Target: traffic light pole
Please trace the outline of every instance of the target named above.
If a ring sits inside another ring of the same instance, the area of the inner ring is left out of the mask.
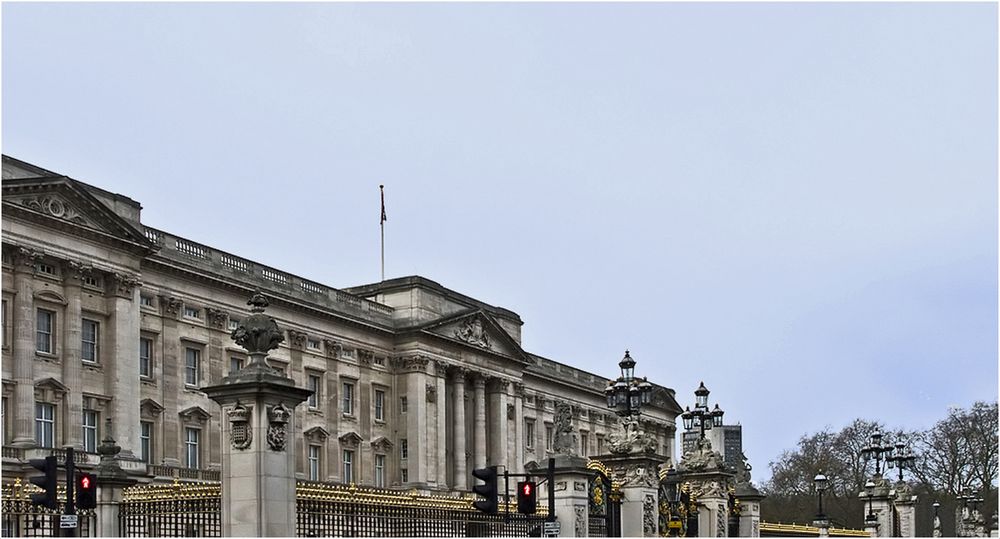
[[[65,515],[76,515],[75,498],[75,473],[74,448],[71,446],[66,448],[66,492]],[[67,528],[60,528],[62,537],[77,537],[77,526]]]
[[[548,461],[547,477],[546,480],[548,484],[547,486],[548,500],[548,515],[547,520],[550,522],[556,522],[555,507],[555,498],[554,479],[555,459],[550,457]]]
[[[504,470],[505,492],[504,494],[505,508],[505,522],[509,522],[509,477],[510,475],[505,465]]]

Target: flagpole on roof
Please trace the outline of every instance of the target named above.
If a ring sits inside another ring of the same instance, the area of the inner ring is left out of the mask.
[[[384,197],[384,185],[380,184],[381,206],[380,226],[381,232],[381,280],[383,283],[385,279],[384,264],[385,257],[384,254],[384,224],[387,219],[386,215]]]

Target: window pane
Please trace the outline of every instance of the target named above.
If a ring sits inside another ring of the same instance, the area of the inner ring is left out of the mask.
[[[375,418],[377,420],[384,420],[384,406],[385,392],[380,390],[376,390],[375,393],[375,404],[374,402]]]
[[[52,337],[54,313],[40,309],[37,311],[36,330],[36,347],[37,351],[45,353],[52,353]]]
[[[140,343],[139,358],[140,376],[147,377],[151,377],[152,373],[151,363],[152,345],[152,339],[141,338]]]
[[[186,348],[185,380],[186,385],[197,385],[199,381],[200,367],[200,350],[191,348]]]
[[[152,422],[140,422],[141,460],[147,463],[151,463],[152,449]]]
[[[84,361],[97,362],[98,325],[97,322],[84,319],[82,322],[82,334],[81,357]]]

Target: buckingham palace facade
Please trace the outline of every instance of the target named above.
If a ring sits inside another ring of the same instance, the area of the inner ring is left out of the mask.
[[[109,427],[135,475],[150,478],[217,479],[221,458],[220,408],[200,390],[239,368],[249,359],[229,336],[250,310],[246,300],[258,290],[270,301],[268,312],[285,332],[285,342],[270,354],[269,363],[315,394],[296,409],[298,432],[297,474],[301,479],[439,491],[468,491],[472,469],[497,463],[519,473],[527,462],[546,459],[552,447],[554,404],[571,403],[581,456],[606,454],[619,419],[607,409],[604,391],[609,379],[525,351],[521,346],[521,319],[515,312],[486,304],[421,276],[406,277],[350,288],[332,288],[247,259],[141,224],[139,202],[22,161],[3,156],[2,329],[3,467],[8,478],[27,474],[24,458],[69,445],[84,453],[86,463],[97,463],[96,449]],[[664,456],[675,457],[675,417],[681,412],[672,390],[655,384],[652,402],[643,415]]]

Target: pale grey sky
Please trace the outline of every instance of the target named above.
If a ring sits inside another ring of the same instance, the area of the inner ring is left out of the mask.
[[[732,422],[744,424],[744,446],[758,480],[769,476],[766,464],[805,433],[864,417],[907,428],[929,427],[950,406],[997,399],[997,7],[995,3],[399,4],[124,4],[5,3],[2,7],[2,152],[139,200],[145,224],[339,288],[379,280],[378,183],[387,185],[386,276],[417,274],[522,315],[525,349],[612,378],[626,346],[637,361],[637,373],[677,390],[681,405],[693,404],[693,391],[703,379]]]

